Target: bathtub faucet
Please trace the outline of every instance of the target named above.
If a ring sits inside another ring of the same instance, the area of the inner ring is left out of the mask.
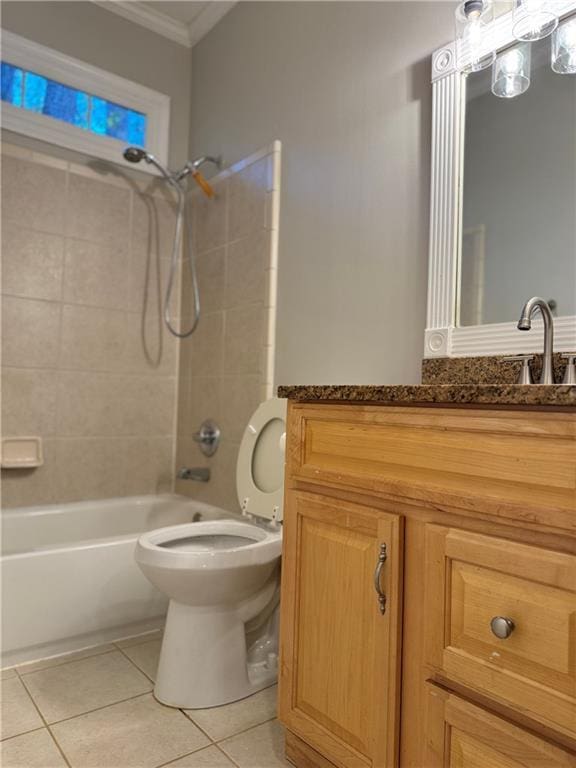
[[[208,482],[210,479],[210,468],[204,467],[197,467],[193,468],[181,467],[177,474],[177,478],[181,480],[191,480],[203,482]]]

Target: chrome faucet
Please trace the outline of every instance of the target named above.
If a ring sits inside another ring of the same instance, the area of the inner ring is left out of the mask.
[[[545,300],[539,297],[533,297],[527,301],[522,310],[517,326],[519,330],[527,331],[531,329],[531,322],[532,316],[538,308],[542,315],[544,323],[544,343],[542,371],[539,384],[554,384],[553,365],[553,317],[548,304]]]

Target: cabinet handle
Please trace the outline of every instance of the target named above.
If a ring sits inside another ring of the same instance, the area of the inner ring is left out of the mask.
[[[492,618],[490,625],[492,633],[500,639],[507,639],[512,633],[515,628],[515,624],[513,620],[507,617],[497,616]]]
[[[380,613],[384,616],[386,609],[386,604],[387,598],[385,593],[382,589],[380,583],[382,570],[387,558],[387,547],[385,543],[381,544],[377,563],[374,574],[374,587],[377,594]]]

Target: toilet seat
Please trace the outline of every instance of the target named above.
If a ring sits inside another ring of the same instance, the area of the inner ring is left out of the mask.
[[[280,557],[281,547],[281,532],[268,530],[249,523],[231,520],[219,520],[175,525],[151,531],[142,535],[138,542],[138,557],[140,562],[152,564],[161,567],[180,570],[203,569],[221,569],[224,564],[229,568],[251,565],[267,562],[276,555]]]
[[[279,522],[283,519],[283,500],[284,466],[286,435],[286,399],[271,398],[260,405],[252,416],[244,432],[238,456],[236,474],[236,484],[238,499],[243,514],[249,514],[259,518]]]

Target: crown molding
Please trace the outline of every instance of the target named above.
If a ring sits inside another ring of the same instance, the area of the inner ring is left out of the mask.
[[[184,46],[191,47],[189,30],[187,25],[151,8],[145,6],[139,2],[124,0],[91,0],[97,5],[126,19],[142,26]]]
[[[190,48],[200,41],[215,25],[236,3],[222,0],[213,0],[207,4],[189,24],[175,19],[160,11],[149,7],[144,3],[137,0],[91,0],[95,4],[132,22],[140,25],[179,44]]]
[[[213,0],[204,7],[188,26],[190,43],[191,47],[195,46],[236,4],[236,0],[231,1],[221,0]]]

